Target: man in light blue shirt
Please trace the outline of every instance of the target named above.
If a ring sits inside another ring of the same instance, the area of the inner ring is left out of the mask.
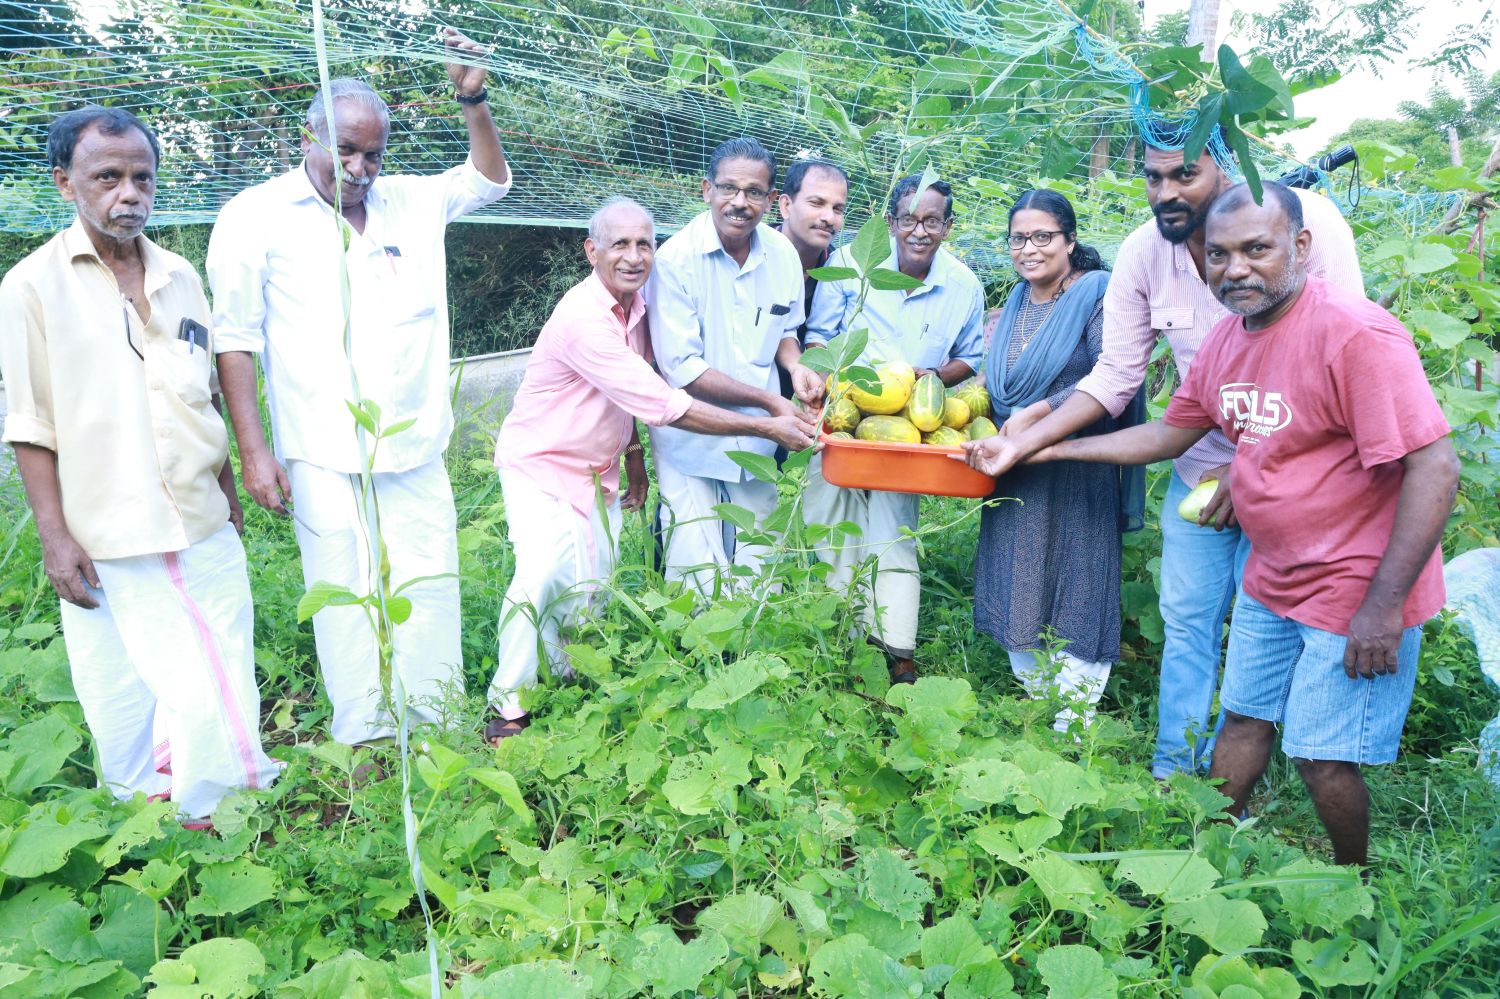
[[[972,271],[941,246],[953,223],[951,186],[938,180],[919,193],[919,176],[900,179],[892,192],[887,217],[894,249],[889,261],[901,272],[924,282],[922,287],[909,291],[870,289],[862,312],[857,312],[859,281],[822,282],[817,286],[807,327],[807,349],[818,349],[855,326],[869,330],[869,340],[862,359],[865,363],[907,362],[921,375],[934,372],[950,387],[972,375],[982,365],[984,289]],[[864,587],[865,617],[871,641],[883,648],[889,657],[893,683],[915,681],[914,654],[920,596],[920,580],[915,541],[901,529],[917,529],[920,497],[911,494],[835,488],[822,479],[820,458],[810,466],[804,509],[807,522],[832,525],[848,521],[860,526],[860,538],[847,540],[831,557],[830,586],[849,586],[856,567],[872,556],[876,557],[873,585]],[[787,349],[784,359],[805,405],[818,403],[823,388]],[[846,247],[833,256],[832,266],[851,266]]]
[[[780,396],[777,357],[786,342],[797,349],[797,332],[804,319],[802,264],[789,240],[760,222],[774,194],[776,157],[757,140],[737,137],[720,145],[712,154],[701,197],[710,207],[660,247],[645,293],[655,362],[665,380],[696,398],[741,412],[800,416],[808,434],[803,446],[811,446],[814,424],[804,411]],[[684,579],[704,593],[711,592],[717,575],[735,565],[755,570],[766,552],[753,546],[738,546],[735,526],[721,520],[713,507],[724,502],[748,509],[759,522],[776,507],[776,488],[749,475],[727,455],[737,449],[771,457],[776,443],[762,438],[707,436],[669,426],[651,430],[666,539],[666,576]]]

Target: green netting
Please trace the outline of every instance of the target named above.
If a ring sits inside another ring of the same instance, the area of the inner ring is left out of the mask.
[[[663,229],[672,230],[701,209],[697,187],[711,147],[731,135],[754,134],[784,158],[818,152],[848,165],[854,182],[850,222],[856,225],[878,204],[893,174],[931,163],[957,186],[965,219],[992,219],[1000,202],[1042,177],[1099,185],[1135,174],[1139,135],[1161,141],[1137,71],[1111,42],[1086,30],[1069,6],[1056,0],[773,0],[718,0],[693,6],[612,2],[455,2],[451,0],[330,0],[324,7],[333,72],[367,78],[393,106],[393,129],[387,171],[431,171],[456,163],[467,145],[461,115],[449,95],[437,25],[452,24],[487,46],[491,101],[517,178],[513,194],[471,220],[578,226],[605,195],[627,193],[656,210]],[[86,101],[136,110],[157,130],[165,151],[155,224],[209,223],[229,196],[298,162],[299,132],[316,75],[310,3],[274,1],[55,3],[1,6],[0,44],[6,51],[0,79],[0,228],[15,231],[53,230],[71,216],[52,189],[43,155],[46,125],[59,113]],[[1080,215],[1090,239],[1110,247],[1141,215],[1136,198],[1132,213],[1093,214],[1080,199]],[[994,261],[992,240],[971,228],[967,250],[980,268]],[[1274,177],[1284,165],[1269,155],[1262,172]]]

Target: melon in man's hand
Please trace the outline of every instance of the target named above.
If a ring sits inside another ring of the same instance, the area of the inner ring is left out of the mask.
[[[1178,512],[1183,519],[1192,523],[1198,523],[1203,510],[1211,500],[1217,490],[1218,484],[1218,479],[1208,479],[1203,481],[1188,494],[1179,505]]]

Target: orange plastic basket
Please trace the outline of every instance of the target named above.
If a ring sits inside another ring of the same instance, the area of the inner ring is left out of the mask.
[[[996,478],[977,471],[951,456],[963,454],[963,448],[915,444],[835,439],[823,434],[822,475],[826,481],[839,487],[973,498],[989,497],[996,489]]]

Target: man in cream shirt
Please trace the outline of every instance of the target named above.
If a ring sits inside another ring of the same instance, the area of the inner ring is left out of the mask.
[[[101,782],[119,796],[169,796],[184,817],[201,821],[230,789],[268,787],[280,770],[262,751],[254,670],[252,605],[225,431],[213,393],[209,312],[199,279],[187,261],[156,246],[142,234],[154,202],[160,147],[142,121],[119,109],[89,106],[61,115],[49,130],[48,155],[57,189],[78,210],[75,223],[17,264],[0,285],[0,366],[6,389],[5,441],[12,445],[42,546],[45,569],[57,594],[72,679],[98,754]]]
[[[507,194],[511,175],[486,101],[484,68],[454,62],[448,69],[471,141],[468,161],[439,175],[379,178],[389,133],[388,108],[368,85],[349,78],[331,81],[332,139],[321,91],[310,104],[302,165],[231,199],[218,217],[208,255],[219,372],[240,447],[244,487],[260,505],[281,513],[292,499],[305,582],[328,581],[361,594],[371,593],[381,570],[376,518],[393,588],[409,581],[410,617],[395,627],[391,703],[384,702],[375,634],[359,607],[326,607],[313,618],[318,657],[333,708],[332,735],[345,744],[365,743],[393,735],[397,713],[422,721],[440,721],[445,695],[462,691],[456,516],[443,457],[453,425],[449,396],[449,345],[443,236],[446,224]],[[406,427],[379,441],[359,433],[348,404],[357,398],[377,403],[381,428]],[[274,457],[261,432],[255,381],[255,354],[261,355],[273,431]],[[483,49],[449,28],[444,41],[457,56],[474,58]],[[364,494],[360,475],[370,459],[374,497]],[[348,269],[347,333],[342,283]]]

